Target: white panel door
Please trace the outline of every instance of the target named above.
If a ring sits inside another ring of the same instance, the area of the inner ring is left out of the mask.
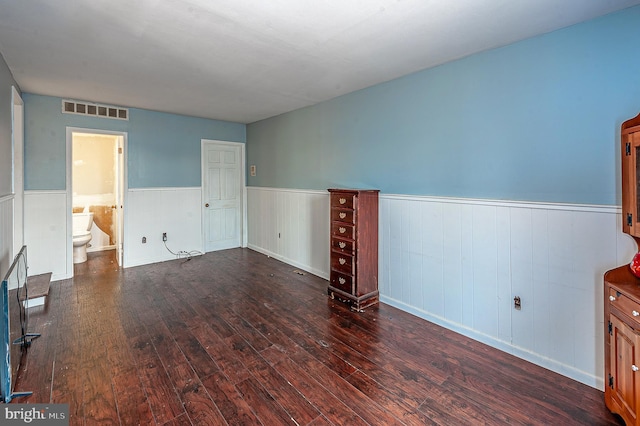
[[[203,220],[204,242],[206,252],[231,248],[241,247],[241,240],[242,201],[241,158],[241,148],[234,144],[203,142]]]

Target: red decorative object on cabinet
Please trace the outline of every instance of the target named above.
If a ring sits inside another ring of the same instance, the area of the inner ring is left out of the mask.
[[[640,278],[640,252],[639,252],[634,255],[634,256],[629,266],[632,272],[636,277]]]

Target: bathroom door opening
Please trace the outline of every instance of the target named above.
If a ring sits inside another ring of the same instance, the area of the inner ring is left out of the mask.
[[[126,182],[125,155],[126,133],[89,129],[67,128],[67,134],[69,167],[67,192],[69,196],[69,229],[74,230],[74,213],[92,213],[93,223],[90,230],[91,239],[84,249],[89,253],[115,249],[118,265],[123,266],[123,252],[125,192]],[[76,254],[78,237],[74,238],[77,230],[71,232],[69,263],[72,271]]]

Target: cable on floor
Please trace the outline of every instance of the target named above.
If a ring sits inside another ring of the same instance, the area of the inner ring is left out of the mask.
[[[197,250],[188,251],[184,251],[182,250],[177,252],[173,252],[167,245],[165,240],[164,242],[165,248],[173,255],[177,257],[179,259],[183,258],[187,260],[191,260],[193,256],[198,256],[203,255],[203,253]]]

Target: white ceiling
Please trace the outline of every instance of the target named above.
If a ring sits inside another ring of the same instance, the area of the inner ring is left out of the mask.
[[[0,51],[21,89],[26,92],[247,123],[283,113],[478,52],[551,31],[638,4],[640,0],[0,0]]]

